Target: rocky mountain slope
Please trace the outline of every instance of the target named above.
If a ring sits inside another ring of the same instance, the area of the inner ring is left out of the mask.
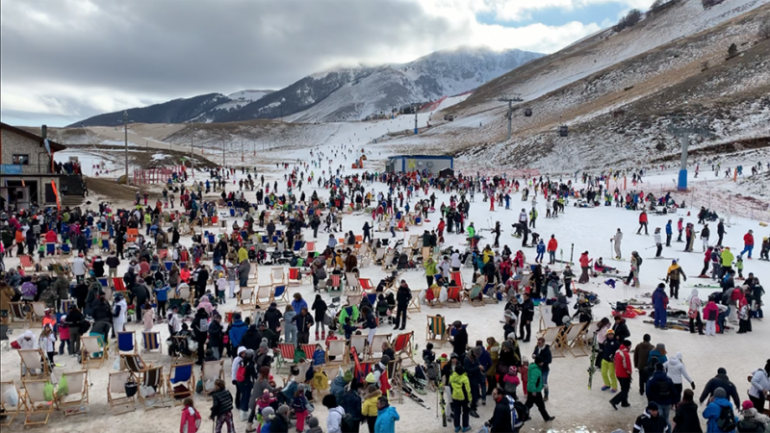
[[[498,52],[483,48],[460,48],[435,52],[409,63],[370,67],[344,68],[310,75],[278,91],[242,91],[227,96],[215,93],[171,101],[147,107],[128,110],[131,122],[152,123],[227,122],[283,117],[304,122],[359,120],[371,114],[378,114],[406,104],[431,101],[471,90],[532,60],[539,58],[542,54],[513,50]],[[123,113],[118,112],[94,116],[72,126],[115,126],[122,123]]]

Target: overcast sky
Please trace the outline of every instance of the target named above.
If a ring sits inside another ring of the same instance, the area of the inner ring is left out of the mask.
[[[280,89],[311,73],[344,65],[406,62],[434,51],[459,46],[486,46],[496,49],[514,48],[550,54],[614,22],[631,7],[647,8],[654,0],[276,0],[272,1],[198,0],[1,0],[0,19],[0,119],[10,124],[62,126],[92,115],[212,92],[229,93],[245,89]]]

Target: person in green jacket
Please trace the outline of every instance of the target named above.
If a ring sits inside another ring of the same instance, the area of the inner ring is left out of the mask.
[[[533,363],[529,367],[528,371],[527,394],[526,405],[528,409],[531,409],[533,405],[537,406],[538,410],[545,421],[551,421],[556,418],[549,415],[546,409],[542,393],[544,386],[542,375],[543,360],[538,356],[536,356]]]
[[[466,432],[470,430],[469,423],[469,405],[471,398],[470,382],[463,366],[458,363],[449,379],[452,392],[452,399],[451,406],[455,432],[461,431],[461,415],[462,417],[462,431]]]
[[[475,237],[476,232],[473,221],[471,222],[467,229],[468,237],[471,238]]]
[[[425,260],[423,265],[425,269],[426,278],[429,289],[432,285],[434,280],[434,276],[439,273],[437,266],[432,257],[428,257],[426,262]]]

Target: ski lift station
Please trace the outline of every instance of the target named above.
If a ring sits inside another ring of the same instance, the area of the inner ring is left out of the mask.
[[[441,170],[449,169],[453,170],[454,166],[453,157],[449,156],[417,155],[402,155],[389,157],[385,167],[388,173],[405,173],[417,171],[422,172],[429,172],[437,175]]]

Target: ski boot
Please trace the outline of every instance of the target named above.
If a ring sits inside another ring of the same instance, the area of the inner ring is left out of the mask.
[[[326,332],[324,329],[321,334],[321,338],[322,340],[326,340]]]
[[[319,334],[316,330],[315,335],[315,339],[318,340],[319,340]]]

